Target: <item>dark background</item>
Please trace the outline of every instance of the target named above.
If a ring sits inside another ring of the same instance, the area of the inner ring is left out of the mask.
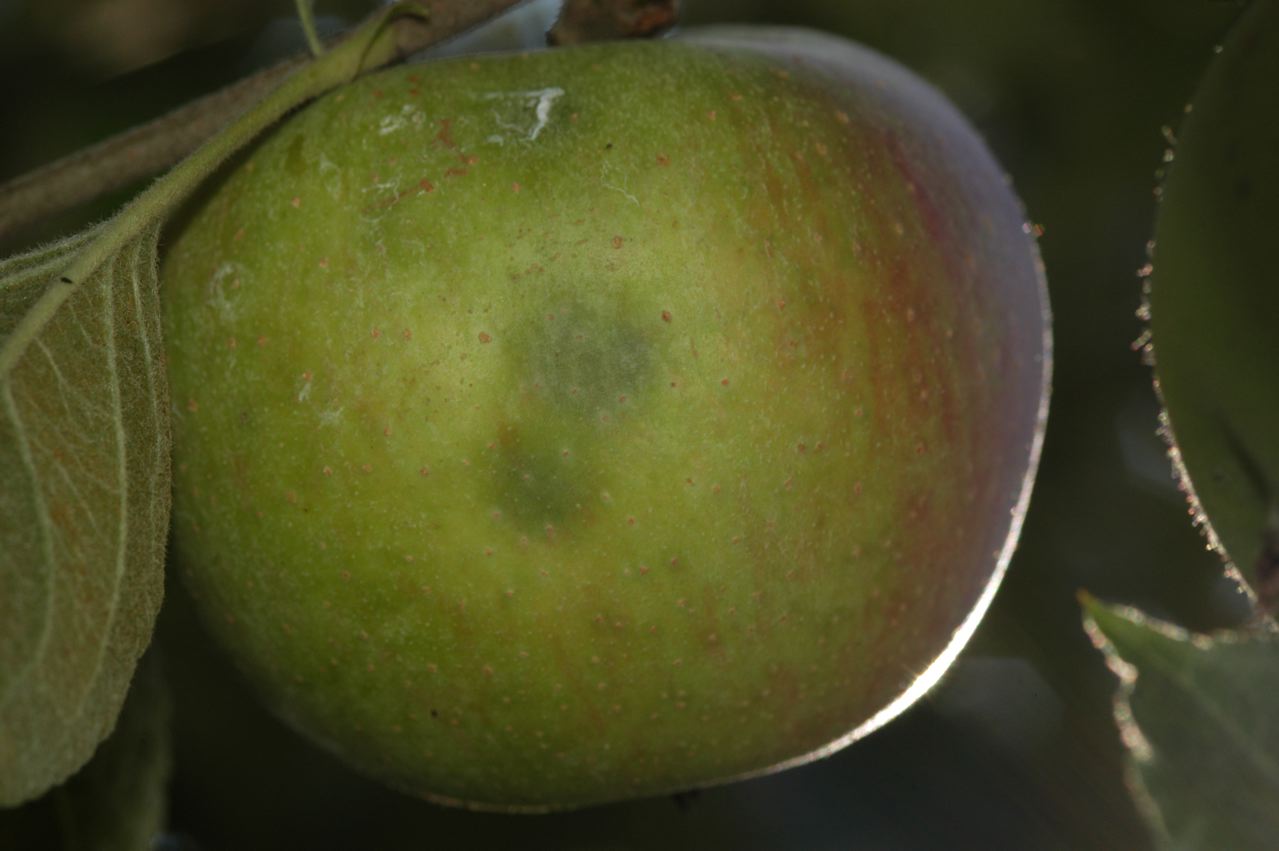
[[[1158,170],[1194,84],[1242,3],[1190,0],[687,0],[684,21],[750,20],[805,24],[848,35],[898,59],[943,89],[987,137],[1043,234],[1041,243],[1055,314],[1056,358],[1053,407],[1042,466],[1018,555],[982,629],[941,686],[888,728],[825,761],[779,775],[690,795],[542,817],[481,815],[442,809],[381,790],[310,747],[263,713],[195,625],[179,589],[171,586],[159,633],[175,697],[176,764],[172,795],[173,848],[517,847],[614,848],[1145,848],[1149,842],[1124,787],[1118,738],[1110,716],[1114,679],[1079,627],[1078,589],[1204,630],[1238,621],[1244,606],[1191,526],[1157,433],[1157,408],[1148,372],[1130,346],[1139,335],[1140,269],[1152,231]],[[0,181],[166,110],[300,47],[290,2],[242,0],[0,0]],[[367,4],[319,0],[328,27],[363,16]],[[125,196],[59,221],[44,236],[107,212]]]

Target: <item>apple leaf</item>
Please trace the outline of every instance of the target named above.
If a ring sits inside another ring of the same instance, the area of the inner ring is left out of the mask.
[[[148,644],[163,594],[163,569],[170,497],[168,393],[161,338],[157,267],[157,238],[167,217],[226,159],[294,107],[399,55],[391,20],[423,14],[417,6],[399,4],[383,10],[322,58],[302,67],[259,103],[105,223],[67,239],[0,262],[0,715],[0,806],[12,806],[35,798],[79,769],[113,728],[137,661]]]
[[[167,385],[160,337],[156,253],[157,227],[152,226],[100,263],[83,279],[72,283],[63,273],[77,253],[96,236],[92,233],[0,263],[0,482],[0,586],[6,590],[0,598],[0,803],[11,805],[33,797],[78,769],[113,727],[137,661],[148,642],[163,593],[162,573],[169,514],[169,439]]]
[[[58,809],[64,849],[93,848],[107,851],[149,848],[166,826],[168,810],[167,788],[172,766],[171,702],[159,657],[153,652],[144,656],[114,731],[82,771],[52,794]]]
[[[0,811],[0,847],[114,851],[151,848],[166,826],[168,806],[167,789],[172,766],[171,699],[159,659],[152,651],[143,657],[115,729],[80,773],[41,798],[15,810]]]
[[[1128,756],[1129,786],[1162,847],[1182,849],[1270,849],[1279,835],[1279,685],[1279,637],[1273,633],[1226,632],[1212,637],[1192,634],[1129,609],[1109,606],[1085,597],[1085,629],[1121,681],[1115,700],[1115,715]]]
[[[1230,559],[1268,610],[1279,597],[1279,414],[1279,335],[1274,326],[1279,313],[1279,274],[1274,263],[1272,241],[1279,226],[1279,78],[1279,2],[1264,0],[1249,5],[1205,74],[1186,113],[1162,190],[1144,315],[1150,320],[1149,334],[1141,341],[1154,360],[1157,386],[1165,408],[1163,430],[1197,523],[1202,524],[1212,545]]]
[[[171,700],[159,659],[153,651],[143,656],[116,726],[82,772],[37,800],[13,810],[0,810],[0,848],[48,848],[52,851],[124,851],[155,847],[169,814],[169,776],[173,761],[173,737],[170,730]]]

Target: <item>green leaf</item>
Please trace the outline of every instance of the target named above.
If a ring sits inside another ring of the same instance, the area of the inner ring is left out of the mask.
[[[1279,834],[1279,637],[1272,633],[1224,633],[1211,637],[1194,635],[1130,609],[1110,606],[1085,598],[1085,628],[1121,681],[1115,700],[1115,716],[1128,754],[1129,779],[1135,798],[1163,847],[1179,849],[1272,849]]]
[[[1157,385],[1165,408],[1164,432],[1197,523],[1203,524],[1211,544],[1229,558],[1269,609],[1279,598],[1279,363],[1279,272],[1272,254],[1279,221],[1279,1],[1261,0],[1248,7],[1202,80],[1187,112],[1161,194],[1146,307],[1151,326],[1146,351],[1153,352]]]
[[[143,659],[116,728],[81,773],[51,794],[58,806],[63,848],[103,851],[127,851],[151,848],[156,838],[166,828],[168,804],[167,788],[172,765],[171,702],[158,657],[152,652]]]
[[[11,805],[35,796],[77,770],[112,729],[138,659],[148,642],[163,593],[162,573],[169,514],[169,436],[167,382],[162,358],[156,266],[157,227],[152,225],[75,283],[65,283],[62,273],[95,234],[87,234],[0,264],[0,451],[0,635],[0,803]]]
[[[388,23],[398,17],[423,15],[419,7],[399,4],[386,8],[321,59],[302,67],[264,100],[153,185],[108,222],[60,242],[0,262],[0,806],[12,806],[34,798],[77,771],[112,730],[138,660],[149,641],[163,593],[163,566],[170,497],[168,393],[163,361],[156,267],[158,234],[170,214],[229,157],[294,107],[396,56],[398,47]]]
[[[166,826],[168,805],[167,788],[172,765],[171,700],[158,659],[153,651],[144,656],[114,732],[108,737],[82,772],[42,798],[16,810],[0,811],[0,848],[43,848],[73,851],[135,851],[151,848]]]

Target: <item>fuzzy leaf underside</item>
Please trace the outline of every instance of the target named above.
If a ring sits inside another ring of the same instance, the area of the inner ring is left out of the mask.
[[[160,336],[156,254],[158,225],[151,225],[106,258],[81,281],[67,284],[63,274],[80,251],[98,236],[99,228],[0,263],[0,593],[0,805],[12,805],[36,796],[76,771],[113,727],[138,659],[147,645],[162,598],[164,550],[169,516],[169,440],[167,383]]]
[[[1279,650],[1279,638],[1272,633],[1225,633],[1210,638],[1191,634],[1131,610],[1085,601],[1087,631],[1121,680],[1114,710],[1128,755],[1129,784],[1162,847],[1177,849],[1270,849],[1279,835]]]

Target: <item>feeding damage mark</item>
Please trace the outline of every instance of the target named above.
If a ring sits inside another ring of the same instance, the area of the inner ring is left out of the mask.
[[[493,111],[494,120],[500,130],[505,132],[490,135],[486,141],[503,145],[509,136],[528,142],[535,141],[548,124],[553,106],[556,100],[566,93],[560,87],[549,87],[543,89],[488,93],[482,96],[484,100],[494,102],[496,106]]]
[[[379,122],[378,129],[378,134],[384,136],[397,132],[408,125],[419,126],[424,122],[425,116],[414,106],[410,104],[404,104],[398,114],[391,114],[383,116]]]
[[[233,322],[238,312],[234,296],[241,286],[242,266],[231,261],[222,264],[214,271],[206,285],[206,304],[215,310],[222,322]]]

